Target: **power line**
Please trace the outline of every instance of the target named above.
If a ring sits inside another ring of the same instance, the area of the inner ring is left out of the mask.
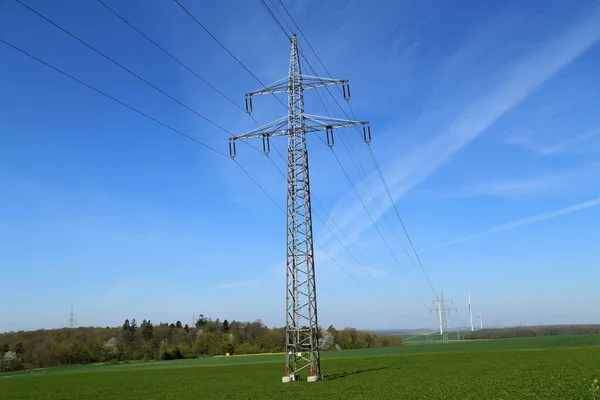
[[[399,262],[390,246],[367,208],[345,168],[337,156],[332,146],[330,149],[343,172],[364,209],[385,245],[388,249],[393,258],[414,291],[417,292],[416,288]],[[365,180],[368,190],[381,212],[383,217],[391,231],[395,234],[396,233],[384,212],[372,189],[364,171],[358,162],[353,159],[349,149],[342,137],[342,143],[350,156],[351,160],[355,165],[359,171],[362,171],[363,179]],[[302,56],[310,69],[316,76],[317,73],[308,60],[302,53]],[[327,114],[331,116],[320,95],[317,90],[317,95],[323,106]],[[411,261],[413,261],[401,240],[398,240]],[[425,302],[421,296],[422,303],[427,307]],[[319,137],[321,142],[325,143],[323,139]],[[296,25],[299,31],[301,29]],[[324,88],[329,91],[328,87]]]
[[[424,268],[423,264],[410,236],[405,225],[403,220],[400,215],[398,209],[389,189],[378,162],[377,161],[370,145],[367,144],[368,149],[383,184],[388,197],[393,206],[396,215],[399,220],[412,248],[414,254],[417,259],[423,273],[431,289],[435,294],[435,289],[430,279],[428,274]]]
[[[417,292],[416,288],[412,282],[408,275],[404,269],[401,265],[398,259],[380,229],[377,225],[375,221],[358,192],[354,184],[351,180],[347,172],[341,163],[336,153],[331,148],[331,151],[338,163],[342,168],[344,174],[351,184],[353,190],[356,194],[364,208],[372,223],[390,254],[411,286],[415,292]],[[423,303],[427,308],[427,305],[422,298],[420,298]]]
[[[229,158],[229,156],[211,146],[206,144],[159,120],[110,95],[85,82],[45,61],[44,61],[22,49],[0,38],[0,42],[44,65],[88,88],[125,107],[176,133],[222,156]]]
[[[333,231],[317,213],[314,214],[317,218],[336,240],[346,251],[361,268],[375,281],[377,281],[370,273],[360,262],[355,255],[351,253],[347,247],[342,242]],[[326,254],[332,261],[341,268],[344,269],[341,265],[328,254],[324,252],[326,251],[319,245],[320,250]],[[416,317],[413,311],[409,309],[405,306],[400,303],[398,304],[407,311],[412,314]],[[414,318],[409,316],[405,315],[405,317],[413,319]],[[351,276],[355,281],[357,281],[355,277]],[[418,317],[415,319],[419,319]],[[350,273],[347,274],[350,275]]]
[[[158,87],[121,64],[81,39],[55,23],[40,13],[18,0],[15,0],[26,8],[51,24],[76,40],[119,67],[149,86],[178,104],[184,107],[191,112],[226,133],[230,136],[234,135],[228,130],[187,105]],[[260,150],[249,143],[244,143],[256,151],[261,152]],[[215,88],[214,88],[217,92],[222,93]]]
[[[247,67],[240,60],[237,56],[236,56],[213,34],[178,0],[173,0],[207,33],[214,40],[239,64],[256,80],[262,85],[265,86],[260,79]],[[288,33],[275,16],[264,0],[261,0],[261,3],[273,20],[281,30],[286,37],[290,38]],[[285,178],[284,174],[269,156],[268,157],[271,163],[277,168],[280,173]],[[286,159],[276,146],[273,146],[281,158],[284,160]],[[273,94],[273,95],[281,104],[285,106],[279,98]],[[328,229],[330,228],[324,224]]]
[[[342,170],[344,174],[349,182],[370,219],[373,225],[378,232],[380,237],[384,243],[394,260],[409,283],[413,290],[417,293],[416,288],[410,279],[391,248],[375,221],[359,194],[354,184],[348,174],[345,168],[337,156],[331,145],[330,148]],[[394,234],[397,232],[393,229],[382,208],[371,190],[369,184],[369,190],[374,200],[380,209],[383,217]],[[261,0],[261,2],[278,25],[282,28],[283,32],[288,35],[274,16],[272,12],[266,4]],[[304,59],[308,66],[310,70],[312,70],[315,75],[317,75],[316,70],[312,66],[307,58],[299,50],[299,52]],[[403,248],[411,261],[413,261],[401,240],[399,240]],[[331,117],[329,113],[318,92],[316,92],[323,105],[328,115]],[[427,307],[428,307],[422,297],[420,297],[421,302]],[[291,16],[283,4],[281,3],[285,9],[287,13]],[[299,26],[294,22],[294,23],[300,32]],[[326,85],[325,88],[329,91],[328,87]],[[318,138],[323,142],[324,142],[322,138]],[[333,78],[330,74],[330,78],[333,79]],[[347,151],[349,152],[348,148],[346,147]],[[333,99],[337,102],[337,99]],[[344,146],[346,144],[343,142]],[[351,156],[352,161],[354,161]],[[368,179],[367,182],[368,185]]]
[[[101,0],[97,0],[100,4],[146,39],[172,59],[178,63],[195,76],[233,104],[238,108],[244,111],[244,110],[228,97],[196,73],[165,49],[159,45],[149,37]],[[270,14],[274,21],[278,23],[278,24],[287,37],[287,33],[269,8],[268,5],[261,0],[264,6]],[[252,181],[260,187],[257,182],[237,161],[236,163]],[[241,63],[234,55],[219,42],[219,44],[227,50],[229,54],[233,56],[237,61]],[[281,174],[285,177],[282,172],[269,156],[269,159],[276,167]],[[261,187],[261,189],[269,198],[271,196]],[[250,118],[258,125],[255,119],[250,114]],[[213,38],[218,41],[210,32],[208,32]],[[282,154],[276,149],[281,157],[284,158]],[[184,10],[190,14],[188,10],[184,8]],[[200,25],[206,30],[207,30],[201,23]],[[247,68],[244,69],[251,73]],[[255,150],[259,150],[252,146]],[[249,145],[249,143],[245,142],[244,143]]]
[[[193,142],[229,159],[229,155],[219,151],[212,147],[180,131],[145,113],[104,92],[89,84],[39,58],[16,46],[1,38],[0,42],[27,56],[45,66],[52,69],[57,72],[88,88],[125,107],[178,134]],[[257,180],[240,164],[234,160],[235,163],[248,177],[281,211],[285,213],[285,211]],[[333,261],[346,273],[356,282],[356,278],[353,276],[336,261]],[[329,254],[322,250],[327,257],[333,259]],[[366,287],[362,287],[366,290],[372,294]],[[377,296],[373,296],[378,300],[382,302]],[[408,316],[406,318],[412,318]]]
[[[40,63],[100,94],[155,122],[204,147],[223,156],[227,155],[200,141],[172,127],[149,115],[96,88],[89,84],[58,68],[44,61],[21,49],[2,39],[0,39],[3,43],[12,48]],[[28,9],[71,36],[90,48],[140,79],[143,79],[81,40],[54,23],[23,3],[19,2]],[[249,173],[243,166],[236,162],[240,169],[281,209],[275,200],[266,191]],[[98,1],[135,30],[152,42],[164,52],[168,55],[171,55],[167,51],[158,45],[111,9],[99,0]],[[343,271],[360,285],[360,282],[323,249],[319,246],[324,254],[333,260]],[[380,301],[380,299],[371,292],[368,288],[364,287],[373,297]],[[198,78],[202,80],[214,89],[218,90],[194,73]],[[156,89],[161,91],[149,82],[145,82]],[[185,68],[192,72],[191,69]],[[405,317],[411,318],[409,315]]]
[[[273,20],[279,27],[281,29],[285,36],[289,38],[290,35],[282,25],[281,23],[273,13],[273,12],[264,0],[260,0],[261,3]]]
[[[114,10],[101,0],[95,0],[99,3],[118,18],[120,19],[147,40],[180,65],[209,87],[242,111],[245,112],[243,108],[229,97],[181,61],[151,38],[136,27],[125,18]]]
[[[330,260],[367,292],[373,296],[376,300],[389,307],[389,306],[364,285],[332,256],[317,242],[315,240],[315,244],[323,254],[327,256]],[[286,214],[285,210],[251,174],[240,164],[234,159],[235,163],[244,173],[267,197],[282,213]],[[315,214],[320,221],[327,227],[334,237],[336,236],[331,230],[317,214]],[[421,320],[422,318],[408,316],[405,314],[401,314],[405,317],[411,319]],[[399,303],[405,310],[406,310],[414,315],[414,312]],[[341,240],[339,244],[342,244]],[[338,241],[340,240],[336,237]],[[349,252],[351,256],[353,255]]]
[[[329,231],[332,236],[353,259],[375,282],[379,283],[348,248],[348,246],[344,244],[320,215],[314,210],[314,214],[324,227]],[[329,219],[335,226],[346,238],[357,252],[358,254],[362,256],[370,267],[373,268],[372,264],[367,259],[367,258],[353,242],[349,240],[348,236],[322,204],[318,200],[313,194],[311,194],[312,200],[318,205],[319,205]],[[284,179],[286,178],[285,174],[273,160],[269,156],[268,158],[276,169]],[[263,190],[272,201],[277,205],[281,211],[282,207],[272,199],[272,197]],[[403,308],[414,315],[414,312],[403,305],[398,303]],[[347,274],[353,278],[356,282],[356,279],[347,272]],[[333,258],[330,255],[326,254],[329,258]],[[279,152],[280,155],[283,159],[283,155]],[[405,317],[412,318],[412,317],[404,315]],[[273,144],[273,148],[277,149]],[[336,260],[336,265],[339,264]],[[250,178],[254,181],[256,179]],[[323,248],[321,247],[322,251],[324,252]],[[380,285],[384,288],[386,286]]]
[[[412,287],[416,292],[416,289],[406,274],[406,273],[395,256],[395,255],[384,238],[381,232],[377,226],[374,220],[369,213],[362,199],[361,202],[363,205],[373,224],[379,232],[384,242],[390,251],[393,257]],[[261,3],[268,13],[272,19],[277,25],[281,30],[286,37],[289,38],[289,35],[285,28],[284,28],[279,20],[275,16],[273,12],[264,0],[260,0]],[[239,63],[241,63],[238,58],[233,55],[228,49],[224,47],[221,42],[220,42],[201,24],[194,18],[201,26],[201,27],[210,34],[213,39],[217,40],[218,43]],[[311,66],[309,61],[308,60],[300,50],[299,51],[300,53],[306,62],[309,67],[315,74],[316,76],[316,72],[315,69]],[[348,175],[340,161],[336,155],[336,159],[344,172],[352,186],[353,184]],[[253,76],[261,83],[252,72],[248,70],[249,69],[242,64],[243,67]],[[285,160],[285,159],[281,153],[276,146],[273,146],[278,153],[281,157],[281,158]],[[391,225],[385,216],[382,210],[382,214],[386,220],[386,221],[390,227],[391,230],[395,232],[391,226]],[[333,232],[331,230],[324,222],[320,217],[318,217],[326,228],[331,232]],[[276,167],[283,176],[285,177],[282,172],[271,159],[271,161]],[[291,17],[287,9],[284,4],[280,2],[283,6],[286,12]],[[411,261],[412,263],[412,257],[411,259],[409,252],[404,249],[406,253]],[[347,247],[343,245],[340,240],[340,244],[351,254],[347,248]],[[276,11],[280,17],[281,19],[281,15],[276,7],[274,7]],[[294,23],[299,30],[301,29],[298,26],[294,20]],[[377,200],[375,199],[380,209],[382,209]],[[287,27],[291,30],[288,24],[284,21],[285,22]],[[421,301],[426,305],[423,299],[421,297]],[[186,11],[193,18],[193,14],[192,16],[186,9]],[[179,1],[175,0],[177,3],[181,5]],[[355,188],[354,188],[357,195],[360,198]],[[323,143],[323,139],[319,137],[319,138]],[[400,241],[401,245],[404,247],[403,243]],[[311,45],[311,49],[312,49],[314,53],[314,50]],[[301,32],[302,36],[304,37],[303,33]],[[319,98],[320,100],[320,96],[319,94]],[[347,150],[347,146],[345,146]],[[332,219],[331,217],[330,215],[330,219]],[[335,238],[335,235],[331,235],[334,236]],[[333,148],[332,151],[333,153]]]
[[[406,254],[407,254],[412,265],[417,269],[417,268],[410,254],[406,248],[403,242],[389,220],[382,206],[374,192],[373,188],[372,188],[367,175],[364,169],[358,160],[358,158],[351,146],[348,146],[345,139],[342,135],[340,139],[343,145],[364,182],[368,191],[380,212],[382,217],[386,223],[387,226],[397,239]],[[323,100],[317,90],[317,95],[328,115],[330,114]],[[421,264],[421,268],[432,290],[435,292],[435,290]],[[316,72],[305,57],[306,62],[316,75]],[[344,168],[340,162],[340,167]],[[404,228],[403,221],[400,219],[402,223]],[[361,198],[357,193],[357,197]],[[364,203],[360,202],[364,205]]]
[[[153,88],[173,101],[182,106],[214,126],[230,135],[233,135],[228,130],[203,115],[164,91],[134,72],[129,69],[83,40],[78,37],[29,6],[20,0],[14,0],[30,11],[46,21],[66,34],[79,42],[101,56],[127,72],[149,86]]]
[[[429,277],[417,252],[412,240],[404,223],[397,208],[397,206],[390,192],[386,181],[383,175],[369,143],[366,143],[367,146],[372,159],[375,165],[379,175],[397,216],[408,239],[412,249],[417,259],[423,273],[432,291],[437,295],[436,291]],[[325,65],[312,46],[293,17],[289,12],[282,0],[278,0],[308,45],[309,47],[325,70],[331,79],[332,77]],[[338,101],[331,93],[328,87],[325,88],[348,119],[350,118]],[[348,104],[354,118],[356,119],[352,106]],[[407,252],[408,257],[411,258],[409,253]]]
[[[179,0],[174,0],[184,12],[188,14],[196,23],[199,26],[216,42],[239,64],[257,81],[260,85],[265,86],[260,79],[241,62],[228,48],[211,33],[211,31],[206,28]],[[285,107],[287,107],[277,96],[273,96]]]
[[[275,5],[272,0],[268,0],[268,1],[275,11],[279,17],[280,20],[282,20],[290,34],[294,31],[293,30],[288,23],[282,16],[279,10]],[[279,23],[280,23],[278,19],[276,22]],[[265,0],[260,0],[263,1]]]

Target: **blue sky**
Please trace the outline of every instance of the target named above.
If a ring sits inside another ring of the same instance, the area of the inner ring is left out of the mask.
[[[485,325],[597,323],[594,302],[598,300],[600,214],[600,116],[597,109],[600,91],[596,68],[600,60],[600,6],[595,1],[529,1],[482,2],[478,1],[284,2],[331,73],[352,83],[352,107],[359,119],[372,122],[372,146],[402,216],[434,287],[455,301],[458,312],[450,316],[450,326],[467,324],[466,295],[472,294],[474,313],[482,312]],[[0,183],[0,236],[4,302],[0,303],[0,331],[65,326],[72,306],[81,325],[116,325],[129,318],[188,322],[199,313],[223,319],[262,320],[269,325],[284,326],[285,216],[231,160],[209,151],[111,101],[0,43],[0,136]],[[335,151],[397,260],[390,254],[331,151],[315,137],[309,139],[312,193],[320,205],[313,208],[361,263],[356,262],[316,217],[314,227],[320,324],[364,328],[435,328],[436,318],[429,310],[435,297],[417,266],[411,263],[397,236],[390,230],[344,145],[352,148],[385,215],[397,233],[402,231],[366,148],[354,130],[338,131]],[[226,153],[228,135],[110,63],[12,0],[0,1],[0,37],[123,101]],[[94,1],[64,1],[58,6],[39,0],[27,0],[27,4],[235,135],[255,128],[252,120]],[[244,94],[260,85],[172,1],[105,2],[241,106]],[[187,3],[191,11],[265,84],[287,75],[290,45],[259,2]],[[285,181],[265,156],[239,145],[237,159],[281,205],[285,202]],[[266,96],[255,99],[253,116],[262,124],[284,115],[285,109],[274,99]],[[314,92],[306,95],[306,111],[315,114],[326,113]],[[301,37],[300,46],[320,75],[326,74]],[[283,169],[283,161],[274,153],[272,159]],[[284,151],[285,138],[273,142]]]

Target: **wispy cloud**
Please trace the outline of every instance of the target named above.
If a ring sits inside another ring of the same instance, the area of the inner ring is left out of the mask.
[[[411,151],[406,157],[394,161],[385,166],[383,170],[396,202],[410,190],[435,172],[462,148],[477,138],[495,122],[525,99],[542,84],[594,45],[600,40],[600,6],[592,11],[562,34],[544,45],[519,62],[489,95],[474,100],[447,129],[427,143]],[[356,217],[361,214],[362,205],[357,201],[350,202],[347,196],[339,202],[333,212],[342,227],[352,226],[353,232],[349,237],[356,238],[372,226],[371,220]],[[376,197],[385,198],[385,192],[380,184],[374,190]],[[364,181],[360,187],[360,192],[367,193]],[[392,207],[386,202],[385,211]],[[367,206],[373,208],[370,201]],[[326,234],[321,237],[330,237]]]
[[[547,191],[557,184],[558,179],[550,177],[540,177],[538,178],[532,178],[518,179],[499,181],[488,181],[478,184],[462,187],[452,190],[446,194],[442,194],[442,197],[457,198],[462,198],[486,196],[515,197],[520,197],[538,195]]]
[[[494,181],[490,180],[453,189],[446,192],[434,192],[433,195],[448,198],[464,198],[485,196],[496,197],[518,198],[540,196],[550,196],[567,192],[572,193],[583,188],[590,188],[590,183],[598,174],[600,170],[598,165],[587,165],[585,168],[533,177],[528,177],[508,179]]]
[[[462,242],[478,238],[499,232],[516,228],[535,223],[554,218],[580,211],[593,207],[600,206],[600,197],[585,202],[576,204],[552,211],[521,219],[488,229],[472,235],[448,241],[424,248],[417,251],[419,253]]]
[[[543,139],[537,140],[529,133],[507,137],[505,144],[523,148],[541,155],[548,156],[569,152],[583,152],[600,150],[600,145],[596,146],[590,146],[590,141],[595,138],[600,137],[600,130],[593,130],[557,142],[551,143]]]
[[[558,153],[562,151],[570,148],[574,145],[600,135],[600,130],[595,130],[597,131],[588,132],[574,137],[567,140],[543,147],[538,150],[539,153],[545,155],[552,155]]]
[[[235,288],[246,287],[252,285],[256,283],[256,281],[252,280],[251,281],[247,281],[231,282],[226,283],[217,285],[217,288],[222,289],[230,289]]]

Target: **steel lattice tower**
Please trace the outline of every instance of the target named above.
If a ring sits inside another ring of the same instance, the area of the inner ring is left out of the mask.
[[[71,312],[67,315],[69,315],[69,328],[73,329],[77,323],[75,318],[76,314],[73,312],[73,308],[71,308]]]
[[[291,38],[291,51],[288,77],[275,82],[261,89],[246,94],[246,108],[248,113],[252,112],[252,97],[256,95],[287,93],[288,99],[288,115],[240,136],[230,138],[229,146],[231,158],[236,157],[236,141],[242,139],[261,138],[264,152],[268,154],[270,150],[270,138],[274,136],[288,136],[287,159],[287,191],[286,300],[286,367],[283,382],[296,381],[300,379],[300,372],[304,370],[308,374],[307,381],[316,381],[322,378],[320,361],[315,270],[314,266],[313,237],[308,155],[306,143],[306,133],[325,131],[328,145],[333,146],[334,142],[333,129],[361,125],[364,139],[368,143],[371,138],[369,122],[352,121],[306,114],[304,106],[304,90],[340,84],[345,100],[350,100],[350,91],[348,81],[324,78],[302,74],[296,37],[295,33]]]
[[[452,300],[445,299],[442,290],[441,297],[435,300],[434,303],[437,307],[430,311],[434,311],[438,312],[439,317],[439,321],[440,333],[442,335],[442,339],[443,343],[448,343],[447,320],[447,313],[457,309],[455,308],[446,306],[447,302],[453,303]]]

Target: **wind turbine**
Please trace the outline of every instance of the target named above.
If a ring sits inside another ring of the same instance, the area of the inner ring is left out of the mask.
[[[479,313],[479,319],[480,325],[480,329],[483,330],[482,319],[482,315],[480,311]]]
[[[470,321],[471,327],[471,331],[474,331],[473,321],[472,310],[471,300],[470,293],[469,294],[468,301],[467,305],[469,310]]]

